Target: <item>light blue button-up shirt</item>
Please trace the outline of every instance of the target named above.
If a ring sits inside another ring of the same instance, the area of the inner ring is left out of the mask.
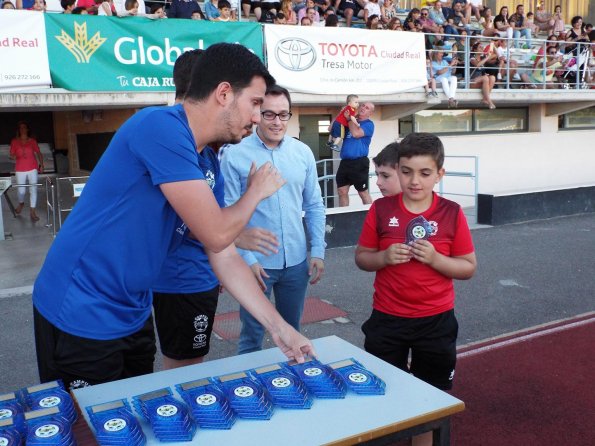
[[[278,253],[267,256],[253,251],[238,250],[248,265],[258,262],[266,269],[281,269],[297,265],[305,260],[308,251],[302,216],[303,212],[310,243],[311,256],[323,259],[326,245],[324,240],[326,219],[313,153],[307,145],[291,137],[285,136],[279,145],[273,149],[269,149],[255,132],[236,145],[227,146],[221,161],[221,167],[225,180],[225,201],[227,206],[233,204],[245,193],[250,166],[253,160],[258,168],[266,162],[271,162],[279,171],[287,183],[272,196],[260,202],[249,223],[248,227],[261,227],[269,230],[277,236],[279,242]]]

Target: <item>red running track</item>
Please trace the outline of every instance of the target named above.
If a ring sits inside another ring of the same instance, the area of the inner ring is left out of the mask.
[[[591,314],[557,324],[552,324],[467,349],[459,352],[453,395],[465,402],[466,409],[452,418],[452,444],[459,446],[567,446],[589,446],[595,444],[595,315]]]

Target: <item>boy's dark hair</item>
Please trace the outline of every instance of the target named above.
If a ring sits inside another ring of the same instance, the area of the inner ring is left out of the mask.
[[[186,93],[186,98],[198,101],[206,99],[217,87],[222,82],[229,82],[234,92],[239,92],[252,83],[254,77],[262,77],[268,88],[274,84],[275,80],[270,74],[265,66],[257,56],[241,44],[225,43],[218,43],[207,47],[193,67],[190,85]]]
[[[278,20],[282,20],[286,18],[284,13],[282,12],[278,12],[276,15],[276,19]]]
[[[283,87],[280,86],[276,84],[273,85],[268,87],[266,91],[265,96],[267,95],[276,96],[280,96],[282,95],[286,97],[288,101],[289,105],[289,110],[291,110],[292,104],[292,103],[289,91]]]
[[[220,10],[226,7],[230,9],[231,9],[231,5],[229,1],[227,0],[219,0],[218,3],[218,9]]]
[[[70,6],[74,5],[76,2],[76,0],[61,0],[60,4],[63,10],[65,10]]]
[[[191,81],[192,69],[195,63],[203,52],[201,49],[195,49],[182,53],[176,60],[173,70],[173,79],[176,90],[175,91],[175,100],[183,100],[185,96]]]
[[[325,20],[325,26],[328,27],[337,27],[339,21],[337,15],[333,13],[333,14],[328,15]]]
[[[411,133],[404,138],[399,144],[398,153],[398,159],[403,158],[410,158],[414,156],[422,156],[426,155],[431,156],[436,163],[438,171],[442,168],[444,163],[444,148],[440,139],[436,136],[430,133]]]
[[[398,163],[399,159],[399,142],[394,142],[389,144],[378,153],[372,160],[377,167],[384,166],[389,166],[395,168]]]
[[[82,7],[76,7],[72,10],[72,14],[79,15],[83,13],[81,12],[86,10],[86,8]]]
[[[347,96],[346,101],[347,104],[355,99],[356,99],[360,98],[357,96],[359,95],[351,94]]]
[[[150,12],[151,14],[155,14],[159,9],[163,9],[164,7],[164,5],[162,4],[156,3],[158,4],[153,4],[150,8]]]

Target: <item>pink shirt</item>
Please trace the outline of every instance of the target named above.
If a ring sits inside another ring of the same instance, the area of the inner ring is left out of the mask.
[[[35,155],[36,152],[40,154],[40,150],[35,139],[31,138],[24,142],[19,138],[15,138],[11,141],[10,150],[10,155],[15,157],[16,161],[15,171],[20,172],[25,172],[38,169],[38,160]]]

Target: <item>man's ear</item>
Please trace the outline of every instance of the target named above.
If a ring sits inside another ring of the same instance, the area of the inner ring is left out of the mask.
[[[233,99],[233,91],[231,85],[227,82],[221,82],[217,87],[215,91],[215,98],[220,105],[225,106],[230,103]]]

